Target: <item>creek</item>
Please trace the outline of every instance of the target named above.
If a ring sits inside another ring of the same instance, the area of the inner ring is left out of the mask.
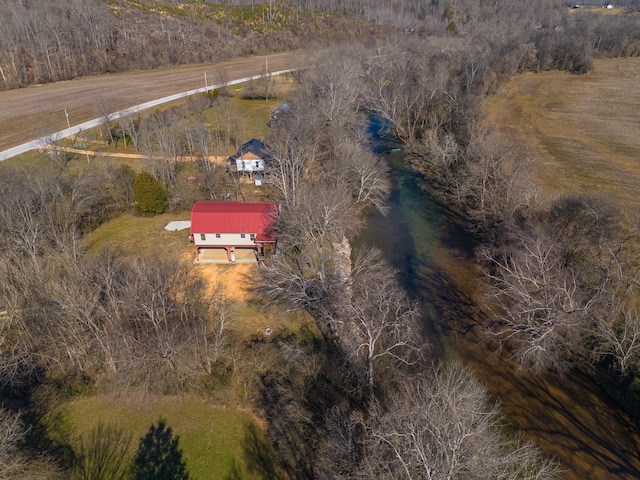
[[[521,431],[524,437],[558,459],[567,479],[640,479],[640,430],[615,402],[589,378],[575,370],[563,376],[552,373],[534,376],[521,373],[504,350],[500,355],[497,345],[487,340],[480,325],[484,317],[475,300],[480,294],[468,237],[446,210],[424,192],[399,148],[385,150],[381,142],[374,138],[374,149],[384,154],[390,166],[394,187],[389,199],[390,211],[387,216],[370,215],[366,229],[354,243],[373,245],[382,250],[388,260],[397,270],[402,283],[412,297],[420,299],[425,305],[425,330],[436,358],[457,358],[470,367],[495,399],[500,401],[507,422]]]

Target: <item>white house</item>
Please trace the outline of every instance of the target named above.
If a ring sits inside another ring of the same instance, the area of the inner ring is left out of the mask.
[[[241,146],[235,155],[229,157],[229,161],[233,164],[238,175],[244,176],[248,175],[250,180],[257,185],[261,185],[265,170],[266,163],[270,157],[265,143],[257,139],[252,139]]]
[[[248,152],[243,154],[235,159],[237,172],[247,172],[251,173],[264,172],[265,166],[265,160],[252,152]]]

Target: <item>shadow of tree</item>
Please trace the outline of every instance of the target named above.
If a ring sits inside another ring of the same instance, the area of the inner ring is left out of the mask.
[[[274,452],[270,444],[261,431],[252,422],[245,426],[246,431],[243,448],[243,454],[247,467],[248,473],[265,480],[275,480],[284,478],[275,459]],[[237,473],[237,466],[234,461],[235,470]],[[231,478],[241,478],[238,476]]]
[[[225,480],[242,480],[242,475],[241,470],[235,458],[232,461],[232,463],[231,468],[229,473],[225,478]]]
[[[605,479],[612,478],[631,479],[640,478],[640,430],[612,399],[590,378],[576,369],[564,375],[552,372],[534,376],[520,370],[506,349],[500,349],[497,341],[486,336],[487,326],[497,320],[485,313],[475,300],[483,293],[470,281],[476,274],[471,263],[465,266],[464,256],[455,262],[425,266],[422,279],[440,318],[439,327],[453,345],[458,355],[487,387],[492,394],[501,399],[501,406],[507,420],[523,432],[526,439],[531,439],[544,450],[558,459],[567,470],[563,473],[566,479]]]

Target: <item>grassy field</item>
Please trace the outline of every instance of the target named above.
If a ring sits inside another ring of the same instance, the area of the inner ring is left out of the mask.
[[[180,213],[167,213],[151,217],[143,217],[132,214],[124,214],[113,220],[102,225],[85,237],[86,244],[90,254],[99,254],[104,248],[114,248],[127,256],[142,255],[149,253],[159,256],[170,256],[180,258],[193,254],[193,248],[188,240],[189,230],[173,231],[164,230],[164,226],[171,221],[178,220],[190,220],[190,211]]]
[[[535,160],[532,165],[531,178],[540,188],[540,198],[545,201],[570,192],[612,196],[626,205],[635,205],[640,189],[640,128],[640,58],[597,60],[592,74],[580,76],[559,72],[529,73],[515,78],[506,85],[500,94],[490,99],[485,107],[487,123],[495,125],[508,137],[521,141],[533,150]]]
[[[132,456],[137,447],[139,440],[159,418],[163,418],[167,424],[180,439],[179,443],[192,478],[199,480],[238,478],[249,479],[278,478],[279,471],[273,460],[270,447],[264,436],[263,430],[257,419],[247,412],[213,406],[200,399],[184,397],[158,397],[150,396],[140,397],[123,394],[117,396],[96,396],[79,398],[68,403],[58,412],[58,425],[62,422],[66,429],[57,428],[54,433],[66,430],[72,445],[77,445],[81,435],[85,437],[99,423],[116,425],[132,436]]]

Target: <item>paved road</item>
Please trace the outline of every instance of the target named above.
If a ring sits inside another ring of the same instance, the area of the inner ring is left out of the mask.
[[[246,58],[215,64],[191,66],[167,70],[150,71],[113,75],[104,75],[4,92],[0,92],[0,161],[32,149],[39,148],[47,137],[63,137],[98,125],[101,111],[116,112],[113,118],[171,101],[224,84],[240,83],[264,74],[268,70],[272,74],[281,73],[303,65],[308,57],[298,52]],[[67,123],[67,115],[71,126],[69,130]]]

